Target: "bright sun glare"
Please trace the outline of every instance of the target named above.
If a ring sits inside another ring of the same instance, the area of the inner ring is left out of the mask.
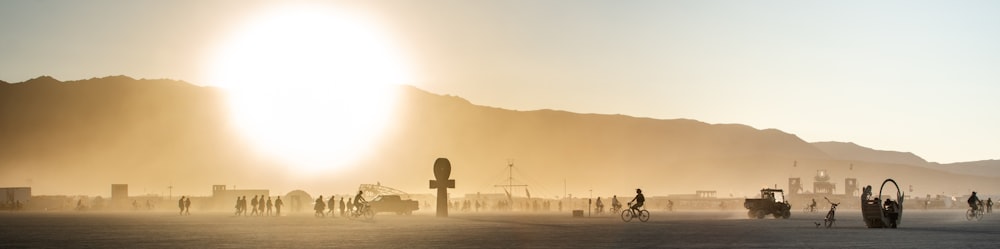
[[[248,22],[217,49],[212,71],[211,84],[226,89],[231,117],[236,127],[262,152],[293,168],[296,172],[307,174],[352,166],[369,153],[370,148],[387,126],[395,99],[393,86],[404,83],[408,76],[399,59],[399,54],[389,43],[389,39],[367,20],[355,14],[326,6],[289,6],[272,9]]]

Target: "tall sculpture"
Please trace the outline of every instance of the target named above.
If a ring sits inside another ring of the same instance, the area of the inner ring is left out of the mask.
[[[447,188],[455,188],[455,179],[449,179],[451,171],[450,161],[446,158],[437,158],[433,167],[434,174],[436,179],[428,181],[431,189],[437,188],[437,217],[448,217],[448,205]]]

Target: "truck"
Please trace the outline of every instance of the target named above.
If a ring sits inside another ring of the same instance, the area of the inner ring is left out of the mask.
[[[766,188],[761,190],[760,198],[746,198],[743,206],[748,209],[748,217],[752,219],[754,218],[761,219],[770,214],[777,218],[781,218],[786,219],[790,217],[790,212],[791,206],[784,197],[782,189],[776,189]]]
[[[381,195],[368,202],[374,212],[378,213],[383,212],[392,212],[400,215],[404,214],[408,215],[419,209],[419,202],[414,200],[404,200],[398,195]]]

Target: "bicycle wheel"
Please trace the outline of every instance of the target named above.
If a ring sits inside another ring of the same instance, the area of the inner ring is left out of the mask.
[[[625,222],[629,222],[631,221],[633,217],[632,213],[630,209],[626,209],[621,212],[621,219]]]
[[[976,219],[977,221],[981,220],[984,214],[984,212],[980,211],[976,211],[975,213]]]
[[[649,220],[650,216],[649,212],[646,210],[641,210],[639,213],[638,217],[641,222],[646,222]]]
[[[829,212],[824,220],[824,226],[827,228],[831,228],[835,221],[834,214],[831,210],[831,212]]]
[[[362,215],[363,215],[366,220],[370,220],[374,218],[374,212],[369,208],[364,210]]]
[[[970,221],[976,218],[976,215],[972,209],[968,209],[966,213],[966,219]]]

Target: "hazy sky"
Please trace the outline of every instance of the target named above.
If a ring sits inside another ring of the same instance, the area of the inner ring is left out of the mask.
[[[458,95],[478,104],[519,110],[556,109],[587,113],[606,113],[667,119],[688,118],[713,123],[742,123],[758,128],[776,128],[799,136],[807,141],[848,141],[877,149],[913,152],[930,161],[951,162],[1000,158],[1000,48],[1000,1],[581,1],[514,1],[423,0],[417,1],[354,1],[329,3],[365,13],[394,40],[413,72],[410,84],[437,93]],[[0,81],[19,82],[44,74],[67,80],[125,74],[137,78],[174,78],[208,86],[207,59],[232,30],[283,3],[258,1],[31,1],[0,0]]]

